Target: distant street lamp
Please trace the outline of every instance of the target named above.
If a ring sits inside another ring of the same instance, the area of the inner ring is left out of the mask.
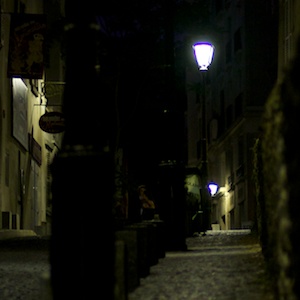
[[[194,55],[199,69],[202,76],[202,119],[201,150],[201,165],[200,169],[201,173],[202,191],[201,198],[201,207],[203,211],[204,222],[204,226],[206,230],[210,229],[211,219],[211,203],[210,199],[211,195],[208,186],[207,146],[208,146],[207,137],[206,111],[206,91],[205,87],[206,83],[206,75],[209,67],[213,59],[214,51],[214,46],[207,42],[198,42],[193,45]]]
[[[216,183],[212,182],[211,182],[207,185],[211,196],[214,197],[218,191],[219,187]]]

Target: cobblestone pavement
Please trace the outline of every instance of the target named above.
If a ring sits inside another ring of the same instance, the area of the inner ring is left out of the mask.
[[[167,252],[165,258],[159,259],[159,263],[151,267],[149,276],[140,279],[140,285],[128,295],[128,300],[265,300],[275,300],[272,287],[265,270],[265,266],[260,247],[255,236],[246,232],[231,233],[210,234],[203,236],[187,238],[186,243],[189,250],[181,251]],[[49,261],[48,240],[29,238],[27,244],[22,238],[22,244],[15,239],[4,243],[0,242],[0,300],[50,300],[49,285],[49,280],[42,278],[49,273],[50,268]]]
[[[13,239],[9,241],[0,241],[0,300],[43,300],[49,298],[45,298],[45,293],[48,281],[44,279],[44,275],[49,274],[50,269],[49,256],[48,241],[30,237],[27,241],[24,239]]]
[[[191,237],[186,239],[188,250],[180,252],[167,252],[166,257],[159,260],[159,263],[151,267],[149,276],[140,279],[140,285],[132,292],[128,296],[128,300],[222,300],[274,300],[275,298],[271,282],[267,275],[265,263],[261,251],[260,247],[255,236],[247,231],[230,232],[232,233],[213,234],[214,232],[205,236]]]

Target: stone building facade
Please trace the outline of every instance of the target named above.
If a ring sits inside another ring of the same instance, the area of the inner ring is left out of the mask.
[[[275,1],[234,1],[211,1],[211,21],[214,26],[213,32],[209,37],[209,41],[213,43],[215,47],[214,59],[206,75],[205,92],[205,97],[201,98],[201,94],[197,89],[188,91],[187,127],[188,131],[188,168],[199,168],[201,178],[201,120],[202,116],[201,101],[205,101],[206,105],[208,169],[208,180],[217,183],[219,187],[218,193],[212,198],[211,207],[211,222],[219,225],[220,229],[250,228],[255,225],[256,215],[256,201],[252,177],[253,163],[253,147],[256,139],[260,133],[261,119],[264,105],[277,77],[277,70],[278,8]],[[188,84],[199,84],[201,89],[201,79],[195,63],[187,69]]]
[[[49,167],[59,147],[63,132],[47,132],[42,130],[39,123],[41,118],[45,113],[61,111],[61,98],[63,83],[62,67],[59,52],[61,46],[56,44],[55,39],[49,40],[48,30],[54,14],[61,15],[63,6],[56,1],[32,1],[22,0],[16,1],[0,0],[1,13],[0,26],[1,30],[0,69],[1,74],[0,85],[0,107],[1,111],[0,132],[0,229],[29,229],[41,234],[50,234],[51,206],[51,176]]]

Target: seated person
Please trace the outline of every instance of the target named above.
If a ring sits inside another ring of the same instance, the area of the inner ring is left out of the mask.
[[[142,185],[138,187],[138,191],[139,197],[141,204],[141,208],[140,213],[142,220],[151,220],[154,218],[155,210],[155,205],[154,201],[150,199],[149,193],[148,193],[145,185]]]

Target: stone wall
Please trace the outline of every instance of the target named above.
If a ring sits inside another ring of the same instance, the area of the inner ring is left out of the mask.
[[[295,55],[288,68],[284,71],[281,79],[274,87],[266,103],[263,119],[262,133],[254,148],[255,158],[254,178],[256,183],[256,191],[258,207],[258,229],[263,251],[275,281],[278,291],[279,299],[298,299],[300,295],[300,245],[298,237],[300,232],[300,152],[298,148],[298,135],[300,131],[300,55]],[[298,44],[296,54],[300,49]]]

